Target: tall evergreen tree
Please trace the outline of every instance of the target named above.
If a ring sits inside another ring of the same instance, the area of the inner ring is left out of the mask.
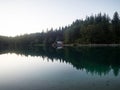
[[[115,12],[113,16],[112,24],[112,28],[114,35],[114,37],[115,41],[114,39],[115,43],[116,43],[120,42],[120,20],[118,12]]]

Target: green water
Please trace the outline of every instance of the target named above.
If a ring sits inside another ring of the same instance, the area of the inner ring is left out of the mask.
[[[47,48],[43,47],[23,47],[25,48],[7,49],[0,49],[0,90],[120,90],[120,47],[88,47],[70,48],[56,49],[48,47]]]

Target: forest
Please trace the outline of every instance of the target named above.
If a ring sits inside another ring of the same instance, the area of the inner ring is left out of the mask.
[[[38,33],[26,34],[13,37],[4,36],[0,36],[0,48],[11,47],[17,47],[34,46],[38,46],[42,45],[47,46],[51,46],[54,42],[59,41],[63,41],[64,44],[120,44],[120,18],[118,12],[114,12],[112,20],[109,16],[110,15],[100,13],[95,15],[87,16],[86,19],[78,19],[75,21],[70,25],[62,27],[60,27],[57,29],[55,29],[51,28],[50,30],[46,30],[46,32],[43,31],[43,32]]]

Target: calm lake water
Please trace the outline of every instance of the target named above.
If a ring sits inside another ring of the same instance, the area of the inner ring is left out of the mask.
[[[10,49],[0,49],[0,90],[120,90],[120,47],[89,47],[69,48],[65,48],[61,49],[33,47],[33,48]]]

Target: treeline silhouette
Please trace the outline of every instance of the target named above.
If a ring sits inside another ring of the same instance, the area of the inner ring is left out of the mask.
[[[108,74],[110,71],[114,71],[113,72],[116,77],[119,73],[120,69],[120,47],[80,47],[76,48],[66,47],[62,49],[59,50],[51,47],[40,47],[36,46],[34,47],[27,47],[10,49],[2,49],[0,50],[0,54],[9,53],[15,53],[19,55],[32,56],[38,56],[43,58],[43,61],[45,57],[46,59],[47,57],[48,61],[50,60],[54,62],[56,59],[56,61],[65,62],[70,64],[75,68],[79,70],[86,70],[86,72],[89,72],[93,74],[104,75]]]
[[[106,14],[102,14],[100,13],[94,16],[92,15],[88,17],[87,16],[85,20],[77,20],[75,21],[70,25],[63,27],[59,27],[59,29],[54,29],[52,28],[46,32],[42,31],[44,32],[39,33],[27,34],[14,37],[10,37],[0,36],[0,45],[1,49],[3,47],[17,47],[29,46],[40,45],[50,45],[56,41],[62,41],[66,44],[100,44],[116,44],[120,43],[120,18],[118,12],[115,12],[112,19]]]

